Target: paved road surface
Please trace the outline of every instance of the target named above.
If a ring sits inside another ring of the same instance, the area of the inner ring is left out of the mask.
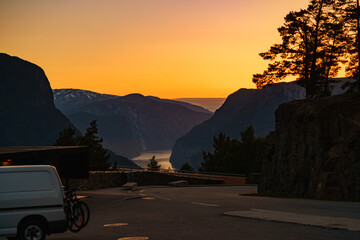
[[[88,226],[80,232],[75,234],[70,232],[63,234],[55,234],[48,237],[49,240],[76,240],[81,239],[85,240],[102,239],[107,240],[130,239],[202,240],[264,239],[322,239],[326,240],[337,239],[360,239],[360,232],[345,230],[323,228],[311,226],[238,217],[224,215],[225,212],[252,211],[252,209],[277,212],[329,217],[336,218],[340,217],[356,221],[360,220],[360,203],[353,203],[275,198],[244,196],[238,194],[256,193],[256,186],[208,186],[206,187],[185,187],[181,188],[161,187],[146,187],[132,193],[118,188],[90,191],[81,193],[90,197],[85,200],[89,205],[92,215]]]

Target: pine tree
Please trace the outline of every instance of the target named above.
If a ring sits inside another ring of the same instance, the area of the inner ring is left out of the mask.
[[[266,85],[282,80],[290,76],[295,76],[300,84],[304,86],[306,90],[307,98],[311,98],[329,93],[328,84],[329,79],[336,76],[340,69],[340,64],[344,61],[345,47],[347,39],[345,35],[345,23],[341,14],[339,14],[337,1],[333,0],[312,0],[306,10],[302,10],[295,12],[291,12],[286,16],[284,25],[278,29],[283,43],[273,45],[268,51],[260,54],[263,59],[272,61],[263,74],[253,74],[253,81],[259,89]]]
[[[89,150],[89,169],[92,170],[107,170],[110,166],[111,165],[107,162],[110,157],[110,156],[106,149],[104,149],[102,145],[103,141],[103,139],[97,136],[98,132],[96,120],[94,120],[90,122],[90,126],[86,129],[84,136],[79,136],[77,139],[79,145],[82,146],[88,146]]]
[[[61,131],[58,138],[54,144],[54,146],[75,146],[77,145],[77,141],[75,136],[76,132],[76,129],[71,126],[69,126]]]
[[[54,145],[59,146],[87,146],[89,150],[89,170],[107,170],[110,166],[108,160],[110,156],[107,151],[107,150],[102,147],[103,139],[98,137],[97,134],[98,132],[96,120],[90,122],[89,127],[86,131],[84,135],[79,134],[79,135],[75,137],[76,131],[72,126],[66,128],[60,132],[59,136]]]
[[[347,33],[348,37],[348,42],[347,49],[348,59],[345,70],[346,72],[346,76],[357,80],[355,84],[352,88],[360,92],[360,11],[359,0],[339,0],[339,9],[343,12],[346,24]]]
[[[149,170],[153,170],[156,171],[160,170],[161,166],[155,158],[155,156],[153,156],[150,160],[148,165],[147,165]]]
[[[222,133],[221,132],[218,136],[213,138],[213,143],[214,153],[207,152],[203,151],[203,156],[204,162],[201,163],[201,167],[198,171],[213,172],[231,172],[232,166],[231,168],[231,164],[235,161],[237,152],[236,150],[238,146],[238,141],[234,140]]]
[[[241,132],[241,140],[232,139],[224,134],[222,133],[213,138],[213,145],[214,149],[213,153],[203,151],[203,158],[204,160],[201,164],[199,171],[208,172],[235,173],[242,174],[246,174],[260,171],[261,160],[263,156],[264,139],[262,138],[255,137],[253,126],[248,126],[245,130]]]
[[[264,152],[265,143],[265,139],[260,137],[255,137],[255,131],[252,125],[249,125],[245,130],[241,132],[241,136],[239,146],[240,144],[240,149],[239,158],[243,160],[239,161],[235,165],[238,172],[242,172],[247,174],[250,173],[260,172],[261,164]]]
[[[188,163],[187,163],[183,164],[183,165],[180,169],[180,171],[189,172],[193,172],[196,170]]]

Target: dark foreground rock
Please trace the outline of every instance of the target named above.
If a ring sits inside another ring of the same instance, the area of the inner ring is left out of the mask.
[[[259,194],[271,196],[298,197],[338,200],[360,201],[360,95],[342,95],[312,100],[300,100],[282,104],[276,112],[276,130],[267,136],[268,147],[262,170],[263,175],[259,187]]]

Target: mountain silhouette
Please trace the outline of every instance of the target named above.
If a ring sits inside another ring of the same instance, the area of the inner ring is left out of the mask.
[[[176,139],[188,132],[194,126],[208,119],[212,116],[211,112],[203,108],[186,103],[159,98],[151,96],[146,97],[140,94],[133,94],[122,96],[106,95],[78,89],[54,89],[55,105],[62,110],[77,128],[83,133],[91,120],[97,120],[99,132],[99,134],[104,140],[104,146],[116,153],[128,157],[133,157],[143,152],[148,151],[164,150],[171,149],[175,143]]]
[[[53,94],[48,80],[43,70],[38,66],[22,59],[2,53],[0,53],[0,145],[4,146],[17,145],[31,145],[35,146],[42,145],[52,145],[57,138],[61,130],[71,125],[71,122],[54,106]]]
[[[173,100],[176,100],[181,102],[185,102],[200,106],[201,106],[211,111],[211,112],[215,112],[217,109],[221,107],[224,102],[225,102],[226,98],[177,98]]]
[[[220,133],[224,133],[232,138],[240,139],[240,132],[244,130],[248,125],[253,125],[257,136],[264,136],[274,128],[275,124],[275,119],[274,114],[277,107],[282,103],[298,99],[303,99],[305,96],[305,90],[301,87],[294,83],[278,83],[280,84],[269,85],[262,89],[241,89],[234,93],[228,96],[224,104],[217,110],[212,118],[196,126],[189,132],[185,135],[177,140],[172,150],[170,161],[175,168],[179,169],[184,163],[188,163],[197,168],[201,166],[202,158],[202,151],[212,151],[212,145],[213,137]]]
[[[189,132],[177,140],[172,150],[170,161],[173,167],[179,169],[184,163],[188,163],[197,168],[201,166],[202,159],[202,151],[213,151],[213,137],[220,133],[224,133],[232,138],[240,139],[240,132],[250,125],[254,126],[256,136],[264,136],[274,129],[275,125],[275,111],[280,104],[291,101],[305,98],[305,89],[294,82],[288,83],[280,83],[268,85],[261,89],[241,89],[234,93],[228,96],[224,104],[217,110],[212,118],[196,126]],[[342,94],[345,90],[342,87],[345,82],[354,80],[344,78],[331,79],[330,84],[332,95]]]

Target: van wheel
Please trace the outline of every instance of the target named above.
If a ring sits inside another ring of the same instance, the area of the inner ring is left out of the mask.
[[[37,219],[29,219],[21,224],[19,227],[18,238],[18,240],[45,240],[46,234],[45,227],[43,222]]]

